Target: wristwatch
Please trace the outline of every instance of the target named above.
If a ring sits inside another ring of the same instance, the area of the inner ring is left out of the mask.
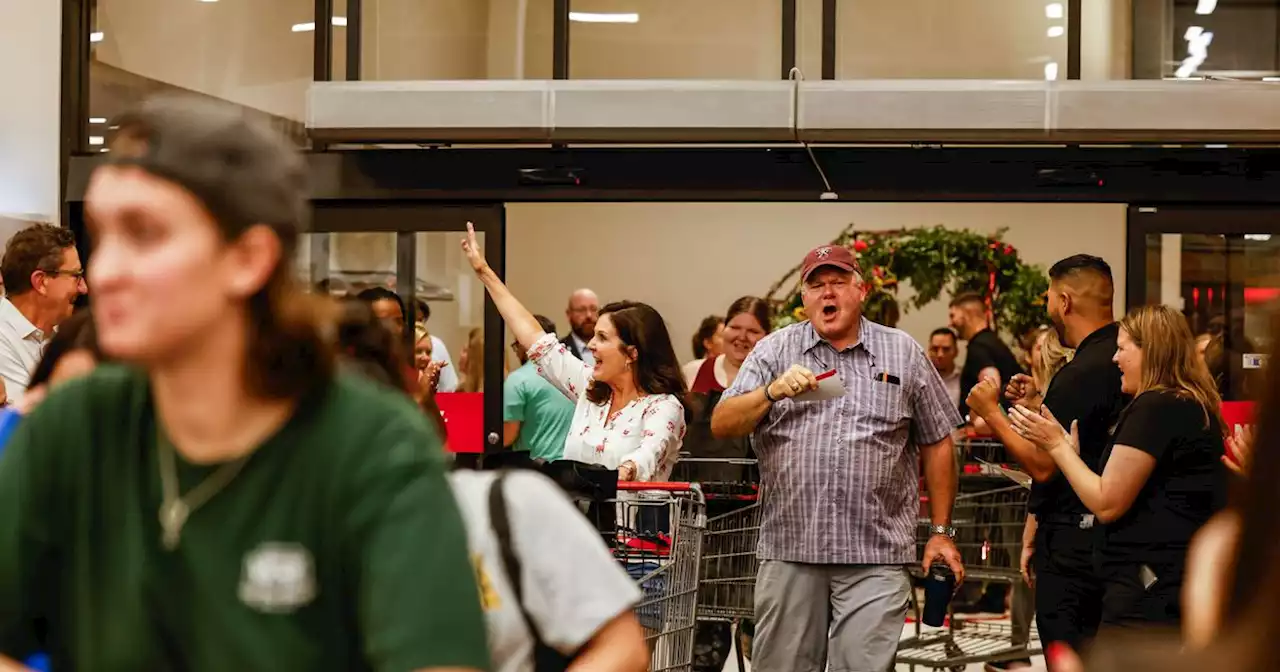
[[[943,535],[951,539],[955,539],[956,533],[955,528],[947,525],[930,525],[930,531],[931,535]]]

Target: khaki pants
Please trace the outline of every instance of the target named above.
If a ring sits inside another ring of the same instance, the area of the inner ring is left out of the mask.
[[[884,672],[892,668],[909,604],[910,582],[906,567],[899,565],[815,565],[767,560],[762,562],[757,578],[755,594],[756,631],[752,664],[754,672]]]

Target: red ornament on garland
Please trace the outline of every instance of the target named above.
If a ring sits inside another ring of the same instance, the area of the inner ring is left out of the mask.
[[[853,244],[853,248],[855,252],[865,252],[869,246],[867,242],[862,240],[855,240]]]

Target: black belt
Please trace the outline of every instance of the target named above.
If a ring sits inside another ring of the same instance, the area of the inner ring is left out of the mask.
[[[1075,527],[1082,529],[1090,529],[1094,527],[1096,523],[1096,517],[1092,514],[1036,514],[1037,523],[1046,523],[1054,525],[1061,525]]]

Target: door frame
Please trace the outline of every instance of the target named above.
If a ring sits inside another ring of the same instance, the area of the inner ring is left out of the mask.
[[[505,237],[506,225],[504,203],[484,203],[443,204],[430,202],[341,201],[315,200],[313,214],[305,233],[345,233],[392,232],[396,234],[396,292],[406,303],[406,325],[412,325],[417,317],[415,304],[417,256],[416,234],[422,232],[464,233],[468,222],[472,223],[477,233],[483,235],[483,252],[488,264],[501,279],[505,277],[506,247]],[[484,440],[486,453],[502,451],[502,425],[505,348],[505,325],[491,297],[485,292],[483,330],[484,338]],[[414,335],[412,329],[405,329],[407,352],[412,352]]]

